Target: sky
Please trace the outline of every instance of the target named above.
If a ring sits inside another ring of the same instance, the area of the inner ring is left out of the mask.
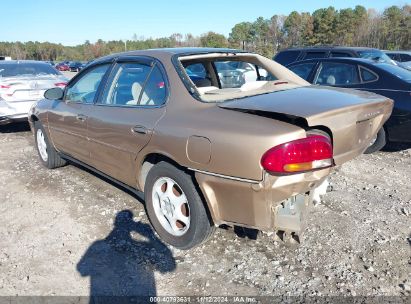
[[[203,1],[175,0],[81,0],[60,1],[52,0],[7,0],[2,2],[0,6],[0,41],[46,41],[68,45],[82,44],[87,40],[94,42],[98,39],[108,40],[131,39],[135,33],[139,37],[150,38],[167,37],[174,33],[199,35],[209,31],[214,31],[228,36],[233,26],[237,23],[245,21],[253,21],[260,16],[268,18],[276,14],[288,15],[292,10],[313,12],[317,9],[332,6],[338,9],[361,5],[381,11],[392,5],[404,6],[408,1],[398,0],[345,0],[323,1],[295,0],[282,1],[256,0],[207,0]]]

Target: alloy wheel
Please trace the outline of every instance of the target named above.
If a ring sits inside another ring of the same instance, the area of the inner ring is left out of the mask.
[[[153,205],[156,216],[163,228],[169,233],[174,236],[182,236],[187,232],[190,226],[190,210],[187,198],[180,186],[172,179],[168,177],[161,177],[153,184],[152,199]]]
[[[47,162],[48,159],[47,146],[45,139],[45,137],[43,131],[40,129],[38,129],[36,134],[37,138],[37,146],[39,153],[41,157],[44,162]]]

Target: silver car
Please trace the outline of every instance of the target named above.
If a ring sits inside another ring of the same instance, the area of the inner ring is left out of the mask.
[[[18,121],[26,121],[29,110],[34,102],[43,98],[43,94],[47,89],[55,87],[65,87],[68,79],[53,67],[48,64],[43,62],[23,60],[19,61],[0,61],[0,125]]]

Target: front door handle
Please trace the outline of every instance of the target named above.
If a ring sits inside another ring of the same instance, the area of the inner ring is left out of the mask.
[[[144,134],[148,134],[149,132],[149,131],[146,127],[139,125],[137,125],[133,127],[132,130],[133,133]]]
[[[76,117],[77,120],[81,121],[85,121],[87,118],[87,116],[82,114],[78,114]]]

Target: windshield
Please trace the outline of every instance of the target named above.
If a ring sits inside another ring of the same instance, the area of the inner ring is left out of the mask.
[[[408,82],[411,82],[411,71],[405,69],[397,66],[387,64],[383,64],[378,66],[396,77]]]
[[[40,75],[62,75],[58,71],[48,64],[42,63],[24,63],[20,62],[18,63],[14,63],[0,64],[0,77],[7,77],[26,76],[31,75],[35,76]]]
[[[386,54],[379,50],[366,50],[364,51],[358,51],[359,56],[362,58],[374,60],[378,60],[379,62],[390,63],[388,64],[393,64],[393,63],[390,57],[389,58]]]

